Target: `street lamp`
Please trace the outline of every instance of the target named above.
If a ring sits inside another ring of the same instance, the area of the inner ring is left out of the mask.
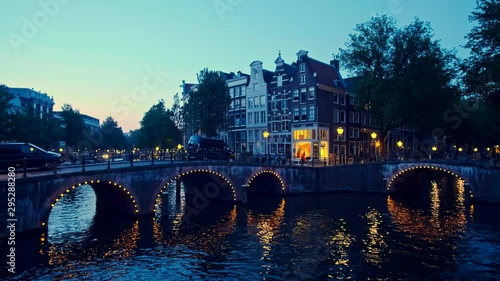
[[[437,151],[437,147],[436,146],[432,146],[431,150],[432,148],[432,151],[436,152],[434,151]]]
[[[377,134],[376,132],[372,132],[371,135],[371,137],[374,143],[375,156],[377,156],[377,144],[376,142]]]
[[[338,135],[341,136],[342,136],[344,132],[344,128],[342,127],[338,127],[337,130]],[[343,154],[342,155],[341,150],[340,148],[343,146],[339,146],[339,151],[340,158],[339,163],[342,164],[344,163],[343,158],[342,160]]]
[[[398,141],[397,144],[397,146],[401,149],[403,146],[403,142],[402,141]]]
[[[263,132],[263,136],[265,140],[265,148],[266,160],[267,165],[269,161],[268,160],[267,144],[267,141],[269,136],[269,132],[267,130]]]

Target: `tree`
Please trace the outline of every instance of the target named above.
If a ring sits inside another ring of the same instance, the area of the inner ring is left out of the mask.
[[[62,107],[62,113],[61,111],[63,131],[64,133],[63,138],[67,146],[75,148],[80,148],[82,142],[88,143],[85,138],[84,133],[88,131],[84,122],[78,110],[74,110],[70,104],[64,104]]]
[[[190,92],[188,101],[184,106],[184,120],[186,124],[190,125],[194,132],[199,131],[209,137],[217,136],[219,131],[227,128],[227,115],[230,102],[230,97],[224,76],[219,72],[203,69],[198,76],[199,86],[197,90]]]
[[[127,148],[127,140],[123,133],[122,128],[118,127],[118,123],[109,115],[104,121],[101,126],[99,132],[102,136],[102,142],[99,147],[106,150],[109,149],[123,149]]]
[[[381,15],[373,18],[367,22],[356,26],[355,33],[350,35],[344,49],[340,49],[339,58],[348,70],[359,78],[355,90],[359,103],[359,109],[369,111],[376,125],[380,127],[382,140],[386,137],[391,129],[405,125],[413,127],[416,131],[418,136],[429,136],[439,129],[439,136],[443,135],[447,128],[442,115],[459,97],[458,87],[452,83],[456,77],[453,68],[456,58],[454,54],[440,47],[439,42],[433,39],[432,31],[429,24],[416,19],[413,23],[403,28],[396,28],[394,19],[386,15]]]
[[[11,126],[12,126],[11,121],[11,114],[9,114],[9,110],[11,106],[10,103],[13,97],[8,90],[8,88],[4,85],[0,84],[0,140],[6,140],[8,136]]]
[[[173,114],[173,116],[172,118],[177,128],[182,131],[183,129],[183,108],[180,103],[180,99],[178,94],[177,92],[174,96],[173,103],[171,110]]]
[[[176,126],[173,120],[173,113],[165,107],[164,100],[160,100],[157,104],[154,105],[145,113],[143,118],[140,123],[141,124],[139,142],[139,146],[152,149],[158,146],[165,148],[173,148],[181,141],[182,137],[180,130]]]
[[[462,135],[466,138],[471,135],[478,136],[475,140],[469,140],[475,142],[482,141],[486,144],[492,144],[497,141],[500,134],[500,25],[500,2],[496,0],[478,0],[478,5],[476,9],[469,18],[469,21],[478,23],[465,37],[468,41],[465,47],[471,49],[471,56],[465,60],[462,66],[464,73],[464,82],[468,99],[477,109],[472,112],[470,118],[464,121],[471,123],[469,126],[473,130],[463,130]]]

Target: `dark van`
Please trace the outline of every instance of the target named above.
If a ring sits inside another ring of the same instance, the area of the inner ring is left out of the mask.
[[[222,140],[204,137],[196,136],[192,136],[189,140],[187,146],[187,150],[189,158],[194,160],[198,159],[203,160],[214,159],[218,160],[233,161],[234,159],[234,153]]]
[[[0,169],[8,169],[9,167],[13,167],[17,169],[23,168],[24,159],[26,159],[26,168],[32,168],[51,169],[58,166],[62,163],[61,155],[53,152],[49,152],[29,143],[0,143]]]

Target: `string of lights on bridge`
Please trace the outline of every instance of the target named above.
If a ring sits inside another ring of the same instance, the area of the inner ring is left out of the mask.
[[[159,204],[159,200],[161,200],[161,194],[167,190],[169,185],[173,183],[174,181],[179,180],[180,180],[182,176],[184,176],[195,173],[199,173],[203,172],[204,173],[208,173],[216,175],[228,184],[231,189],[234,202],[236,199],[237,201],[235,189],[232,183],[225,176],[220,173],[213,171],[205,169],[194,169],[196,170],[191,170],[183,173],[175,177],[165,184],[160,191],[157,196],[157,199],[155,205],[155,209]]]
[[[72,185],[71,189],[67,189],[59,195],[51,205],[52,209],[58,201],[62,199],[65,195],[66,194],[70,192],[77,187],[83,185],[85,185],[97,183],[101,183],[100,179],[95,181],[93,180],[89,182],[86,181],[82,183],[78,183],[77,185]],[[109,181],[108,182],[109,185],[120,189],[129,197],[130,197],[131,201],[134,206],[135,214],[139,213],[137,202],[133,197],[130,192],[124,187],[115,182]],[[42,226],[46,226],[46,222],[42,222]]]
[[[279,180],[281,187],[281,188],[284,193],[285,189],[285,186],[283,181],[280,175],[274,171],[272,170],[264,170],[260,171],[251,177],[247,184],[249,187],[253,180],[260,175],[265,173],[269,173],[273,175]]]
[[[387,187],[387,191],[390,191],[392,185],[396,178],[407,172],[418,169],[430,169],[447,173],[464,182],[466,182],[465,179],[464,179],[457,174],[449,170],[440,167],[429,165],[423,165],[419,166],[418,166],[407,168],[397,173],[391,178],[390,177],[389,183]],[[469,190],[469,191],[471,198],[473,197],[472,190]]]

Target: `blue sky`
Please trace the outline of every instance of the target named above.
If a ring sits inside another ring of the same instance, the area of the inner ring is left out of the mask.
[[[65,102],[85,113],[103,120],[107,116],[112,116],[125,131],[138,128],[143,114],[160,99],[164,99],[169,107],[183,80],[196,83],[196,74],[204,67],[215,70],[248,72],[250,62],[261,59],[266,69],[273,70],[279,49],[285,61],[290,63],[296,59],[295,53],[301,49],[308,50],[311,57],[328,62],[344,43],[357,24],[365,22],[377,13],[384,12],[394,17],[399,26],[407,25],[416,17],[429,22],[443,47],[457,50],[459,57],[467,57],[468,51],[460,47],[466,43],[464,37],[474,25],[467,18],[477,5],[475,0],[454,1],[450,0],[355,0],[349,1],[329,0],[275,0],[184,0],[180,1],[82,0],[0,0],[0,9],[3,13],[0,19],[0,83],[8,86],[33,88],[53,96],[56,104],[53,110],[59,110]]]

